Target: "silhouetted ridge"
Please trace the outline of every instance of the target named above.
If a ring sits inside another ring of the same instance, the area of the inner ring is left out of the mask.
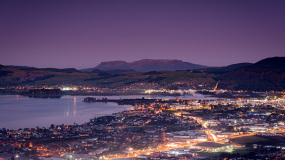
[[[96,67],[95,68],[95,69],[102,70],[128,70],[130,69],[129,65],[130,64],[124,61],[109,61],[107,62],[102,62]]]
[[[272,70],[285,71],[285,57],[273,57],[271,58],[267,58],[260,61],[254,64],[253,67],[260,67]]]
[[[166,71],[185,70],[189,70],[202,68],[206,68],[206,66],[199,65],[190,63],[188,62],[184,62],[180,60],[166,60],[146,59],[141,59],[143,60],[136,61],[129,63],[128,63],[124,61],[113,61],[103,62],[98,65],[95,69],[106,71],[109,70],[133,70],[142,72],[157,71],[162,71],[162,70]]]
[[[240,63],[236,64],[233,64],[228,66],[222,67],[211,67],[204,69],[200,69],[203,70],[207,73],[216,74],[222,74],[230,72],[241,68],[247,67],[254,64],[251,63]]]
[[[274,57],[270,58],[267,58],[260,61],[254,64],[234,71],[222,75],[217,78],[223,82],[219,84],[221,88],[233,89],[238,90],[250,90],[259,91],[280,90],[284,90],[285,88],[285,57]]]

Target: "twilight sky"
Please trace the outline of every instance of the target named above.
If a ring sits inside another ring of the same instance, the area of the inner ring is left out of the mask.
[[[198,64],[212,66],[220,66],[243,62],[256,62],[264,58],[275,56],[285,56],[285,0],[279,0],[160,0],[32,0],[0,0],[0,64],[7,65],[21,65],[39,67],[47,67],[68,68],[73,67],[78,69],[94,67],[103,61],[118,60],[124,60],[128,62],[146,58],[153,59],[177,59]]]

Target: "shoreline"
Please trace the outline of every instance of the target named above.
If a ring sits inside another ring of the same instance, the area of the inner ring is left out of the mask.
[[[1,123],[0,128],[5,128],[10,129],[17,130],[21,128],[35,128],[36,126],[43,127],[48,127],[52,124],[58,125],[63,124],[67,125],[71,125],[75,123],[79,124],[83,124],[96,117],[104,116],[109,115],[123,111],[129,110],[130,106],[126,105],[120,106],[114,103],[104,104],[100,103],[96,104],[87,104],[82,102],[85,96],[71,96],[67,95],[60,98],[30,98],[26,96],[16,95],[0,95],[1,99],[0,106],[4,110],[1,114]]]
[[[107,102],[110,104],[112,103],[117,105],[117,107],[124,106],[135,106],[131,103],[126,104],[122,104],[116,103],[117,100],[122,99],[131,99],[129,100],[142,99],[144,96],[146,100],[153,99],[167,100],[172,99],[174,100],[178,98],[179,99],[187,99],[191,100],[200,99],[213,99],[213,97],[201,97],[197,98],[190,95],[182,96],[177,96],[157,95],[152,94],[142,95],[136,95],[132,94],[134,95],[115,95],[109,96],[97,95],[98,100],[99,99],[108,97],[108,99],[113,99],[116,101],[112,102]],[[36,98],[23,95],[13,94],[0,94],[1,95],[6,96],[4,95],[10,96],[14,96],[15,100],[23,98],[25,99],[29,98],[32,102],[34,98],[37,101],[41,101],[41,99],[46,100],[50,99],[51,100],[53,99],[59,101],[66,101],[70,101],[71,107],[71,113],[72,109],[72,103],[75,97],[77,102],[82,102],[83,102],[84,98],[85,98],[89,97],[85,95],[63,95],[59,98],[55,98],[49,97],[45,98],[41,97]],[[79,122],[75,120],[71,123],[62,122],[56,123],[51,122],[47,125],[38,125],[42,127],[47,127],[51,125],[52,124],[58,124],[58,125],[63,123],[72,125],[74,122],[78,124],[82,124],[88,122],[88,120],[83,122]],[[92,114],[93,116],[89,118],[93,118],[100,114],[102,116],[111,115],[119,112],[114,112],[105,114],[105,113],[102,114],[94,112],[98,115]],[[29,120],[24,119],[27,125],[33,121],[28,119]],[[65,119],[63,118],[68,118],[68,116],[58,116],[55,118],[60,118]],[[21,128],[34,128],[32,127],[23,127],[21,126],[16,128],[16,131],[17,130]],[[129,110],[130,107],[126,108],[123,108],[125,109],[118,111],[120,112]],[[38,117],[35,121],[41,121],[42,118]],[[13,128],[5,127],[11,129],[15,129],[15,128],[11,127]],[[92,98],[96,97],[97,96],[93,95]],[[110,109],[106,109],[111,111],[112,109],[111,107]],[[66,106],[66,103],[70,103],[68,102],[64,102]],[[70,99],[68,100],[63,100],[65,99]],[[97,116],[100,117],[102,117],[101,116]],[[44,103],[46,102],[45,100]],[[44,116],[43,119],[45,118]],[[35,128],[36,124],[34,127]]]

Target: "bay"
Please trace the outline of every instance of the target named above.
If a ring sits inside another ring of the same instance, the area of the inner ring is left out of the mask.
[[[63,124],[68,125],[76,123],[78,124],[82,124],[89,121],[91,119],[98,116],[108,115],[129,109],[133,106],[127,105],[119,105],[115,103],[85,103],[81,101],[87,96],[63,96],[60,98],[31,98],[23,96],[17,95],[0,95],[0,128],[13,129],[25,128],[44,127],[48,127],[52,124],[58,125]],[[146,98],[169,99],[173,99],[177,98],[184,99],[205,99],[205,97],[201,95],[189,96],[178,96],[174,97],[170,96],[139,95],[127,95],[125,96],[93,96],[91,97],[100,98],[106,97],[109,99],[140,98],[144,97]]]

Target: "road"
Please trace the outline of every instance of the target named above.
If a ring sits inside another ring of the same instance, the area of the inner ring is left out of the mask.
[[[143,150],[134,150],[132,149],[127,152],[129,152],[127,155],[121,154],[110,156],[106,157],[106,159],[128,158],[132,158],[138,156],[136,155],[146,154],[148,155],[154,152],[166,151],[171,149],[180,148],[197,144],[196,142],[191,142],[187,141],[189,142],[183,142],[169,143],[160,145],[156,148],[150,148]],[[226,142],[222,141],[226,138],[218,138],[214,132],[216,130],[209,129],[207,125],[207,122],[203,121],[201,117],[187,116],[190,118],[195,119],[198,123],[202,125],[203,129],[202,129],[208,136],[208,142],[215,142],[224,144]],[[247,136],[251,136],[254,134],[245,134],[241,135],[235,135],[228,137],[231,138],[235,138]]]

